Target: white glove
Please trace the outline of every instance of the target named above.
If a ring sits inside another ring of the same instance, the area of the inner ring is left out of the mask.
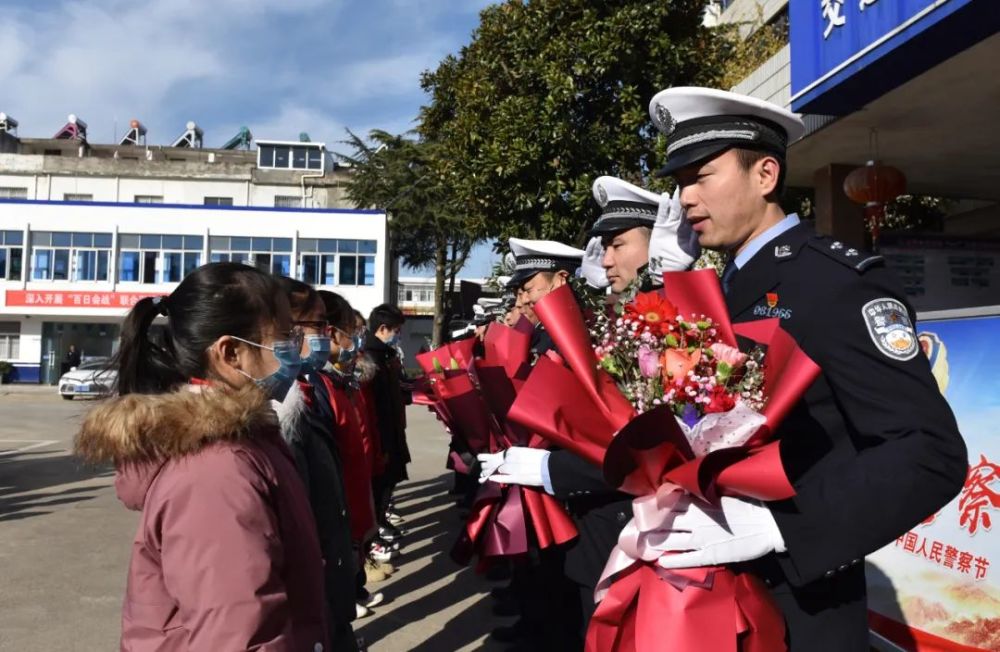
[[[603,289],[609,286],[610,283],[602,263],[605,254],[605,250],[601,243],[601,237],[596,236],[591,238],[587,245],[580,267],[580,275],[587,281],[588,285],[597,289]]]
[[[686,512],[676,516],[670,526],[670,531],[662,542],[657,542],[656,549],[678,553],[661,556],[656,563],[665,568],[685,568],[709,566],[748,561],[762,557],[771,552],[784,552],[786,548],[781,534],[769,509],[758,502],[730,497],[722,497],[719,507],[709,506],[699,500],[692,500]]]
[[[480,483],[484,483],[490,476],[494,474],[504,461],[504,451],[491,454],[478,454],[477,457],[481,467],[479,481]]]
[[[543,486],[542,468],[546,465],[550,452],[546,450],[523,447],[512,447],[506,450],[503,463],[499,466],[498,471],[487,478],[491,481],[502,484],[515,484],[525,486]]]
[[[663,192],[659,204],[657,218],[652,231],[649,246],[649,270],[653,279],[657,281],[661,278],[663,272],[686,270],[702,254],[697,235],[691,228],[690,224],[685,218],[684,211],[679,199],[680,191],[679,186],[671,196]]]

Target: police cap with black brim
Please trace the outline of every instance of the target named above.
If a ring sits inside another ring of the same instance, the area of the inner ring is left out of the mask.
[[[572,274],[580,265],[585,251],[554,241],[510,238],[509,242],[511,251],[515,259],[514,271],[511,277],[510,285],[518,289],[539,272],[547,272],[566,271]]]
[[[804,123],[796,114],[769,102],[741,94],[714,89],[695,87],[678,87],[660,91],[650,102],[650,115],[657,129],[667,137],[667,162],[657,173],[657,177],[669,175],[684,167],[709,160],[731,148],[749,149],[773,154],[783,160],[788,145],[801,138],[805,131]]]
[[[651,228],[655,225],[660,198],[657,194],[612,176],[602,176],[595,180],[592,189],[595,200],[601,208],[601,215],[589,232],[590,237],[610,235],[638,227],[646,227]]]

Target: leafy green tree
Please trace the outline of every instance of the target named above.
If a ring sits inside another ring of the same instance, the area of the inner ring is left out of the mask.
[[[345,144],[351,148],[351,154],[336,154],[339,160],[353,168],[345,187],[348,197],[359,206],[373,206],[386,209],[389,220],[390,253],[394,261],[400,260],[409,267],[420,268],[432,265],[435,273],[434,345],[439,345],[448,308],[444,303],[446,280],[450,285],[449,297],[454,291],[455,277],[462,268],[478,238],[475,222],[464,217],[451,196],[447,168],[440,163],[441,147],[433,142],[404,135],[396,135],[380,130],[372,130],[367,140],[349,131]]]
[[[662,144],[647,112],[650,98],[665,87],[689,85],[718,86],[725,74],[727,58],[739,42],[726,31],[702,26],[704,0],[511,0],[486,8],[470,43],[456,55],[445,58],[436,70],[424,74],[422,84],[431,99],[421,111],[419,133],[442,147],[441,163],[451,181],[450,198],[485,236],[505,238],[512,236],[549,238],[582,245],[597,209],[591,198],[591,184],[598,175],[611,174],[642,184],[662,162]]]

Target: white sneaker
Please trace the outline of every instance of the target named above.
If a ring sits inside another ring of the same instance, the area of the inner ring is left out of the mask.
[[[367,608],[373,608],[381,604],[384,600],[384,594],[381,592],[377,592],[373,593],[370,593],[367,599],[357,603]]]
[[[370,555],[373,559],[379,562],[390,562],[391,560],[399,555],[398,551],[387,548],[379,544],[372,545]]]
[[[365,618],[371,615],[372,611],[365,606],[359,603],[356,603],[356,618],[361,619]]]

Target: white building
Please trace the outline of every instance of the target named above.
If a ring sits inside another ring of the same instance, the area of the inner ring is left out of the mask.
[[[388,299],[390,282],[386,217],[383,211],[353,209],[344,201],[340,184],[346,172],[331,164],[322,143],[261,141],[256,151],[200,149],[201,133],[193,125],[170,147],[148,147],[138,144],[89,145],[83,137],[20,140],[3,127],[13,121],[0,118],[0,203],[0,359],[14,363],[14,382],[55,382],[70,344],[87,357],[108,356],[116,349],[122,317],[140,297],[168,294],[185,275],[203,263],[229,260],[242,262],[335,291],[364,313]]]

